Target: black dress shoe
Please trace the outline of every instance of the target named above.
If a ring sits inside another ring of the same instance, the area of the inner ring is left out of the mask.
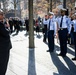
[[[50,50],[47,50],[47,52],[50,52]]]
[[[50,50],[50,53],[55,52],[52,50]]]
[[[75,58],[72,58],[72,60],[76,60],[76,56]]]
[[[66,55],[62,55],[63,58],[67,56]]]
[[[57,56],[62,56],[61,52],[60,54],[57,54]]]
[[[66,57],[66,55],[62,55],[61,53],[56,55],[59,56]]]
[[[43,42],[46,42],[46,40],[43,40]]]

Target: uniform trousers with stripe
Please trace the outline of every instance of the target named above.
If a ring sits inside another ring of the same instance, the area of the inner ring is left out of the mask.
[[[48,33],[48,45],[50,52],[53,52],[54,50],[54,30],[49,30]]]
[[[61,50],[60,54],[63,56],[65,56],[67,52],[67,37],[68,31],[66,27],[65,29],[61,30],[58,31],[60,44],[60,50]]]

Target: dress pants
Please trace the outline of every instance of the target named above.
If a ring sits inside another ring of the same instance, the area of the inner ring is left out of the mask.
[[[71,39],[71,43],[69,44],[74,45],[74,32],[71,32],[70,35]]]
[[[74,32],[74,40],[75,52],[75,58],[76,56],[76,32]]]
[[[8,52],[4,52],[2,53],[1,51],[0,56],[0,75],[5,75],[7,68],[9,57],[9,50]]]
[[[49,30],[48,33],[48,45],[50,52],[53,52],[54,50],[54,30]]]
[[[46,41],[47,37],[47,25],[44,25],[44,34],[43,38],[44,36],[43,41],[47,42]]]
[[[68,31],[66,27],[65,29],[61,30],[58,31],[59,36],[60,46],[61,53],[59,53],[63,56],[66,56],[67,50],[67,37]]]

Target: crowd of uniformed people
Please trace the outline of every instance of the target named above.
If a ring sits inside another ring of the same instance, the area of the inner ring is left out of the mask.
[[[46,38],[48,38],[48,46],[49,50],[48,48],[47,52],[54,52],[54,37],[57,37],[57,42],[59,42],[60,46],[60,54],[56,54],[59,56],[66,57],[67,51],[67,43],[71,45],[74,45],[75,49],[75,57],[71,59],[73,60],[76,60],[76,13],[74,13],[70,16],[68,13],[67,9],[62,8],[60,11],[60,15],[56,12],[58,11],[50,12],[49,13],[47,16],[46,14],[43,20],[44,30],[44,36],[43,41],[46,42],[47,42]]]
[[[62,8],[60,11],[55,10],[54,12],[50,12],[43,17],[45,18],[41,18],[39,17],[35,20],[34,18],[34,24],[36,32],[39,34],[40,31],[40,27],[42,32],[43,32],[43,42],[48,42],[48,49],[47,52],[53,52],[54,50],[54,37],[58,38],[57,39],[57,41],[60,45],[60,52],[61,50],[60,54],[56,54],[59,56],[66,57],[67,51],[67,43],[70,45],[74,45],[75,47],[75,57],[71,59],[73,60],[76,60],[76,13],[70,14],[72,15],[68,14],[68,13],[67,9]],[[29,31],[29,18],[28,21],[26,17],[25,24],[27,24],[27,28],[26,26],[27,31]],[[48,38],[48,41],[47,40]]]

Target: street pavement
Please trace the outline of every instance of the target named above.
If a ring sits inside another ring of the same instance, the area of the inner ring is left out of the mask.
[[[47,52],[48,48],[48,44],[43,42],[43,36],[41,32],[40,35],[36,35],[36,34],[34,35],[35,41],[35,48],[33,49],[29,49],[29,38],[27,34],[26,36],[26,31],[20,31],[18,35],[14,35],[14,32],[11,36],[12,45],[13,47],[10,52],[10,56],[7,70],[6,75],[76,75],[76,61],[73,61],[70,59],[74,57],[74,48],[73,48],[69,46],[68,45],[68,50],[67,57],[63,58],[59,56],[57,56],[57,53],[61,52],[60,51],[59,45],[56,40],[55,38],[55,49],[53,53],[51,53]]]

